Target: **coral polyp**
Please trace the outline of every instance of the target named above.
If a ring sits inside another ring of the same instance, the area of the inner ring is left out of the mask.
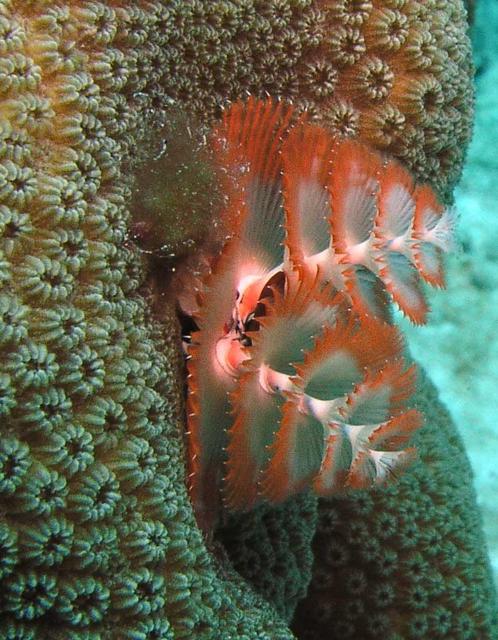
[[[404,363],[402,337],[389,320],[389,297],[415,322],[425,322],[427,307],[420,281],[442,286],[442,252],[450,248],[454,213],[440,205],[429,186],[417,184],[401,164],[354,141],[336,138],[285,103],[251,98],[230,107],[212,134],[212,146],[227,198],[220,220],[228,239],[206,274],[182,273],[182,287],[194,289],[198,296],[180,293],[179,302],[195,326],[188,339],[189,394],[188,398],[191,494],[201,525],[212,526],[218,494],[230,510],[247,510],[262,501],[278,503],[310,486],[320,495],[385,483],[414,459],[414,448],[404,446],[421,423],[420,413],[405,406],[415,386],[415,370]]]

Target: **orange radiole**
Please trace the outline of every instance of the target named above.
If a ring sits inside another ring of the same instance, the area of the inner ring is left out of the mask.
[[[200,280],[191,279],[196,292],[180,291],[179,302],[190,301],[183,312],[193,317],[197,329],[188,337],[188,431],[190,492],[199,522],[205,528],[212,526],[217,495],[228,510],[248,510],[262,501],[278,503],[309,486],[320,495],[386,482],[414,459],[415,451],[406,444],[423,420],[419,412],[406,406],[415,386],[415,369],[404,364],[402,335],[391,323],[388,309],[391,298],[414,323],[424,323],[428,309],[420,282],[443,286],[442,254],[451,247],[455,214],[441,205],[428,185],[418,185],[398,162],[349,139],[339,139],[294,113],[292,106],[279,101],[250,99],[231,105],[210,138],[227,200],[220,219],[228,234],[224,247]]]

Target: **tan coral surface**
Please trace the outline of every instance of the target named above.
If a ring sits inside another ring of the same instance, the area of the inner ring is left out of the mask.
[[[361,136],[402,158],[422,178],[428,178],[446,194],[459,173],[471,116],[469,61],[462,4],[448,1],[316,2],[309,0],[158,1],[0,0],[0,411],[3,419],[0,446],[0,636],[10,639],[195,638],[291,638],[291,634],[277,614],[224,565],[223,572],[197,531],[185,490],[182,437],[182,384],[177,321],[165,312],[161,324],[151,317],[140,255],[130,238],[128,205],[138,159],[150,161],[172,108],[183,110],[209,126],[224,102],[247,93],[281,95],[307,106],[333,128]],[[293,571],[285,575],[282,563],[264,565],[280,579],[279,603],[283,592],[295,599],[279,606],[288,616],[303,588],[285,591],[293,580],[305,585],[309,577],[309,542],[313,532],[314,506],[303,501],[288,506],[291,513],[264,523],[268,531],[292,529]],[[165,219],[176,242],[189,241],[197,231],[181,218]],[[165,200],[172,188],[164,181]]]

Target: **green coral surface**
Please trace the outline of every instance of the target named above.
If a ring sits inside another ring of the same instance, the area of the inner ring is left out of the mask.
[[[155,292],[146,278],[148,264],[129,235],[129,204],[138,160],[150,159],[149,143],[167,121],[171,102],[209,125],[227,98],[267,92],[300,100],[338,132],[356,134],[402,157],[420,177],[432,176],[441,192],[449,190],[459,172],[471,117],[471,89],[462,4],[442,1],[314,2],[310,0],[154,1],[0,0],[0,533],[0,637],[5,639],[134,640],[185,638],[267,640],[293,638],[287,624],[310,579],[316,503],[305,495],[276,512],[265,509],[248,516],[238,528],[229,523],[223,533],[237,573],[218,542],[207,545],[195,522],[185,486],[183,372],[177,321],[165,300],[160,317],[152,312]],[[438,494],[447,497],[447,519],[470,533],[456,553],[477,561],[466,565],[466,578],[476,593],[475,607],[465,613],[473,626],[490,638],[489,590],[480,537],[469,530],[479,525],[471,496],[464,517],[450,488],[468,483],[466,463],[459,461],[459,481]],[[367,527],[358,496],[337,504],[350,514],[349,529]],[[398,532],[384,553],[383,537],[371,537],[380,559],[401,555]],[[343,592],[333,619],[340,620],[363,599]],[[364,83],[347,95],[348,66],[361,65]],[[169,222],[175,242],[188,241],[181,233],[190,212]],[[432,574],[442,594],[454,587],[439,568]],[[414,480],[415,508],[424,509],[423,487]],[[397,511],[397,489],[393,487],[386,515]],[[359,556],[347,575],[350,583],[361,573]],[[399,569],[410,584],[413,568],[405,563]],[[421,101],[430,106],[429,119],[420,114]],[[321,533],[331,506],[322,506]],[[416,616],[408,612],[403,625],[415,625]],[[465,625],[460,635],[447,638],[473,638]],[[328,557],[333,557],[334,538],[327,539]],[[345,546],[355,549],[351,530]],[[347,61],[351,38],[358,40]],[[324,573],[316,570],[313,589]]]

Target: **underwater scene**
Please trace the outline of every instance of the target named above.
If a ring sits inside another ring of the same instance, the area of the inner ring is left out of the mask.
[[[498,1],[485,0],[0,0],[0,640],[498,640],[498,155]]]

